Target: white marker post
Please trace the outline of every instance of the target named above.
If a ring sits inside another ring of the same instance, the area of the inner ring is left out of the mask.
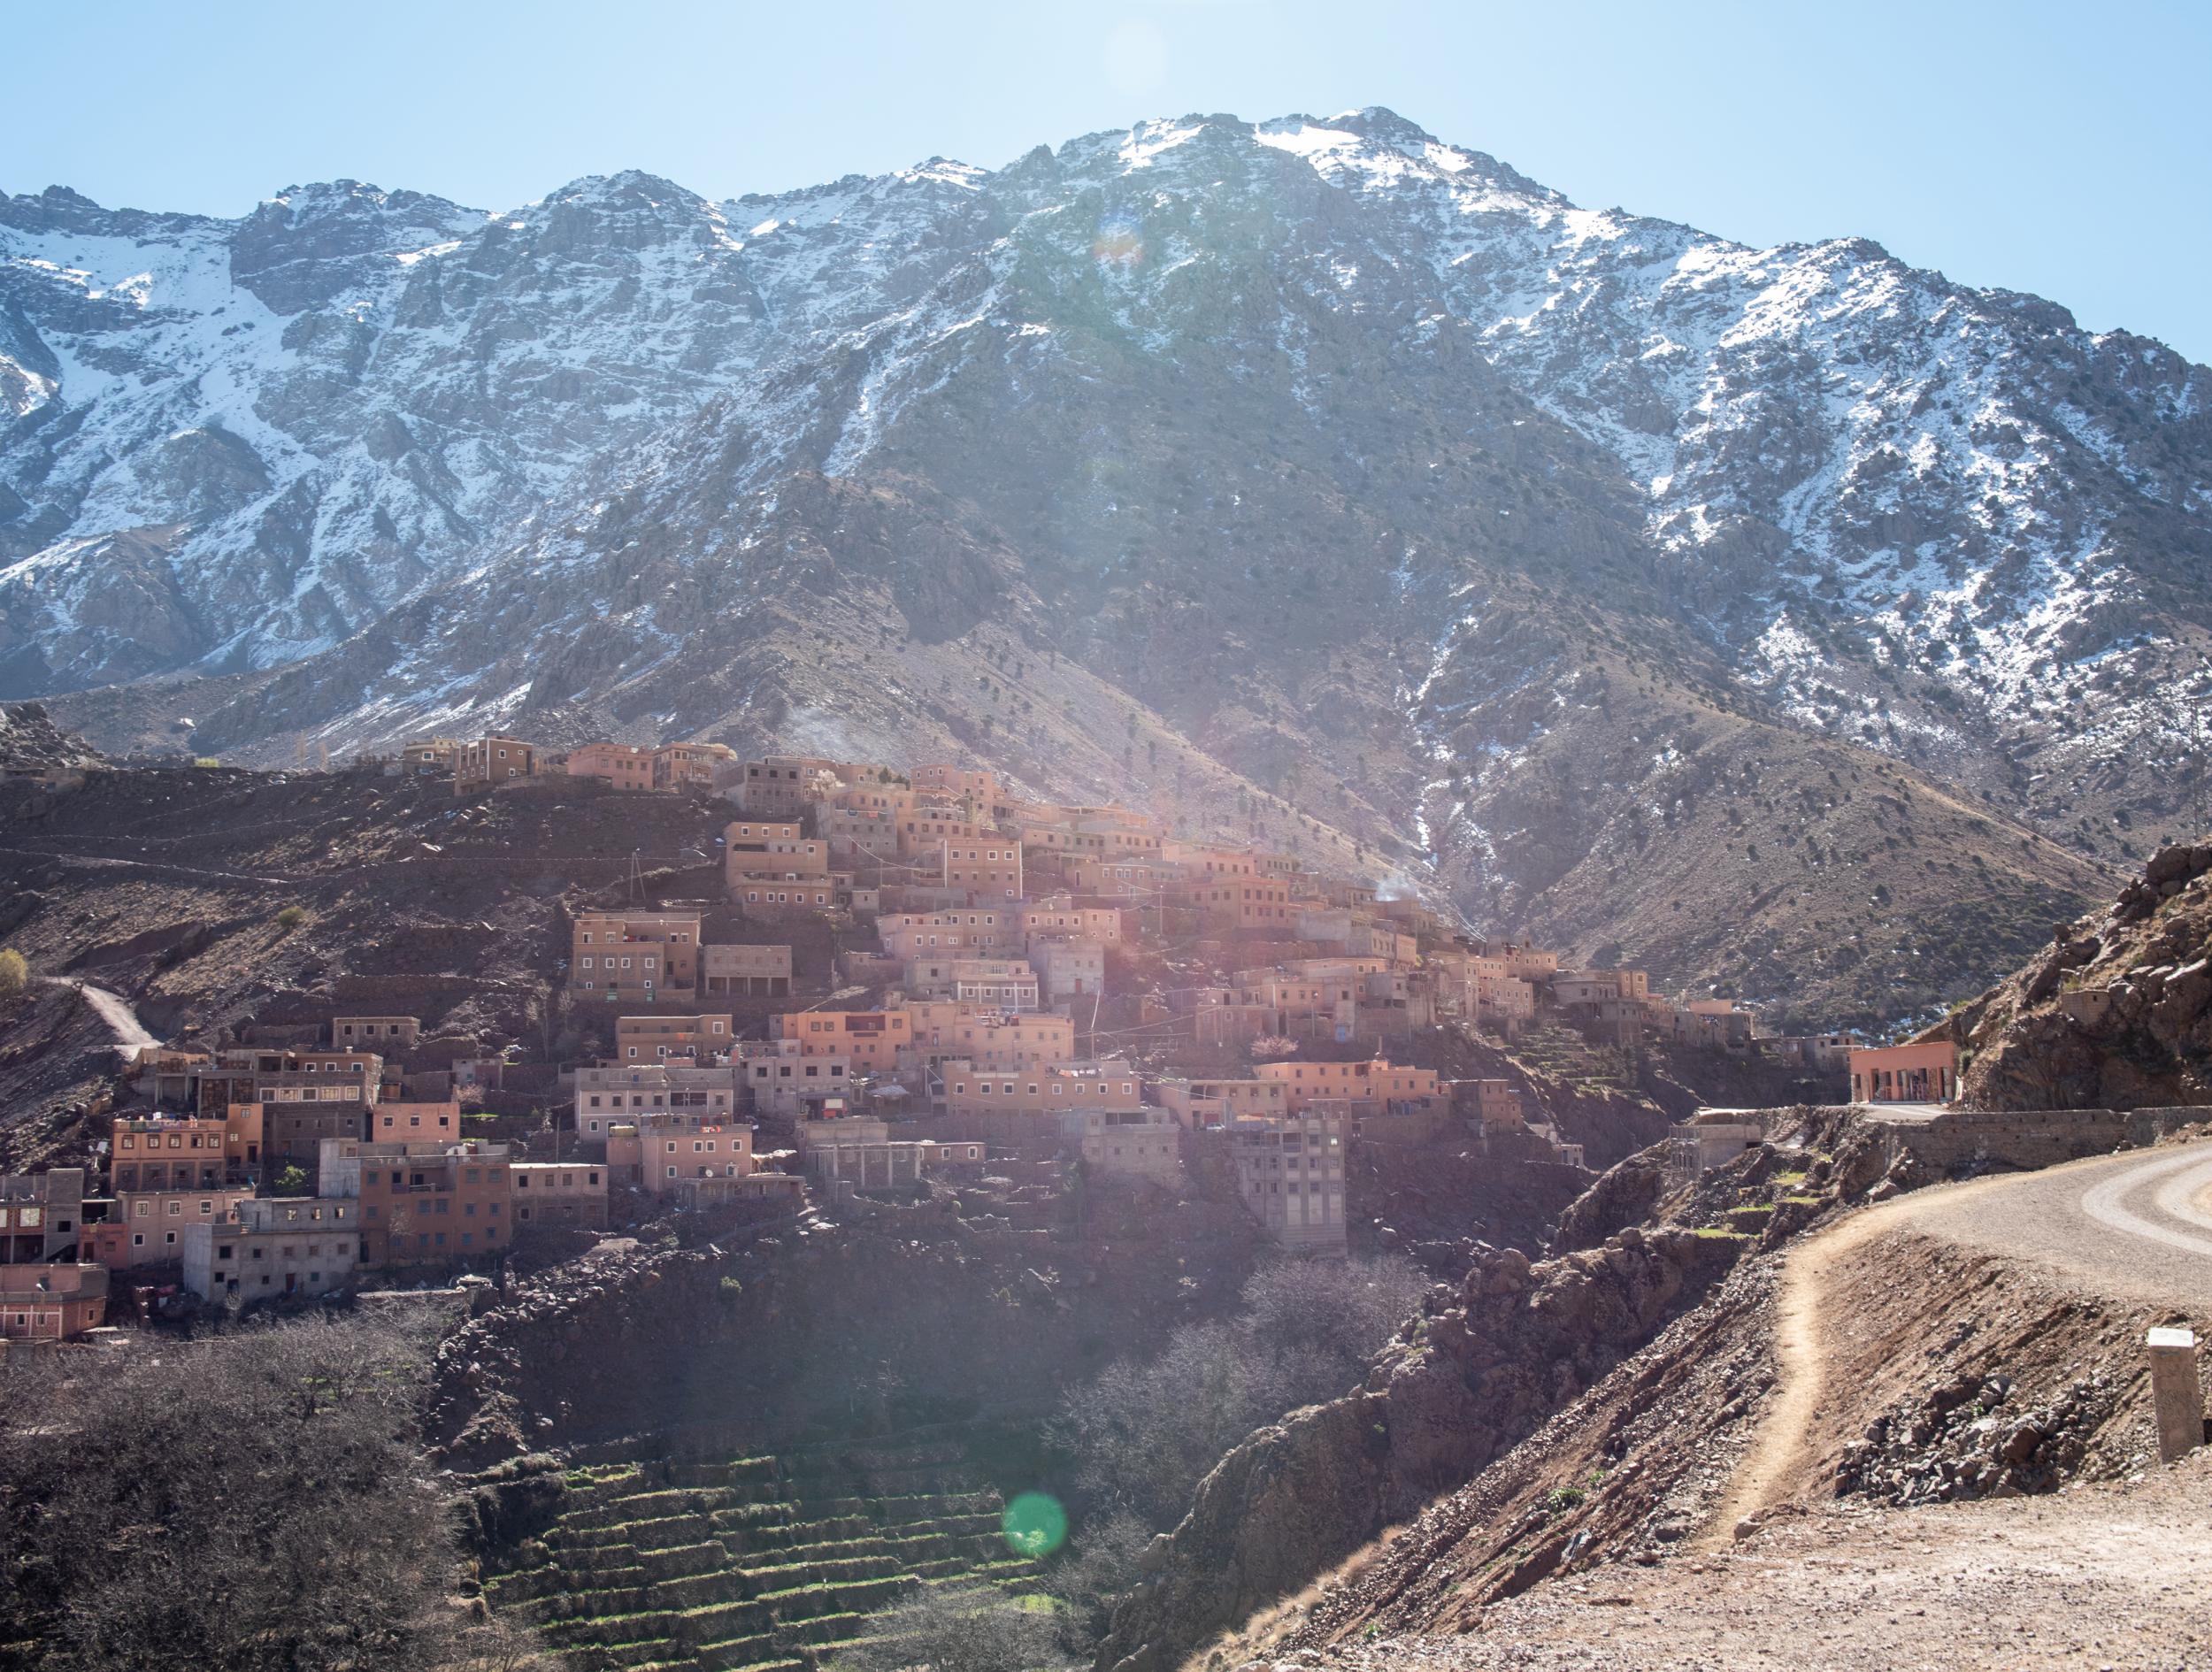
[[[2149,1330],[2147,1338],[2152,1396],[2161,1463],[2170,1463],[2191,1452],[2202,1441],[2204,1419],[2194,1333],[2187,1327],[2161,1327]]]

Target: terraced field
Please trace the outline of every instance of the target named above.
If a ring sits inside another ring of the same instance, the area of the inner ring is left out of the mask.
[[[973,1476],[959,1440],[902,1445],[830,1446],[722,1462],[649,1461],[583,1466],[568,1476],[565,1507],[554,1529],[518,1550],[521,1565],[487,1578],[487,1597],[509,1617],[537,1625],[575,1672],[811,1672],[839,1646],[868,1635],[870,1617],[918,1587],[993,1584],[1021,1595],[1035,1590],[1035,1563],[1010,1551],[1001,1531],[1002,1498]]]

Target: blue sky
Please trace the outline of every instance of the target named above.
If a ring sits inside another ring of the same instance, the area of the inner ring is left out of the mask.
[[[344,176],[429,190],[488,209],[528,201],[579,175],[641,166],[717,198],[896,167],[936,153],[995,166],[1033,147],[1152,115],[1228,111],[1250,118],[1384,104],[1451,142],[1489,151],[1589,207],[1624,206],[1755,243],[1860,234],[1963,281],[2034,291],[2068,305],[2088,327],[2130,326],[2212,363],[2212,4],[1803,4],[1396,3],[1382,0],[1174,0],[1171,3],[723,4],[399,0],[357,8],[238,3],[186,6],[17,5],[0,25],[16,69],[0,119],[0,190],[65,183],[108,203],[236,214],[289,183]]]

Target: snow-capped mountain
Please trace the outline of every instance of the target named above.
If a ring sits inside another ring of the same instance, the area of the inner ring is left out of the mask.
[[[344,750],[433,725],[702,734],[859,748],[933,737],[1030,774],[1197,804],[1236,774],[1234,822],[1271,830],[1277,795],[1484,916],[1578,936],[1633,920],[1632,953],[1711,973],[1672,917],[1706,910],[1652,852],[1674,839],[1694,878],[1721,833],[1793,928],[1763,955],[1783,965],[1841,921],[1902,918],[1851,871],[1919,842],[1855,820],[1847,775],[1896,772],[1955,816],[2024,924],[2100,880],[2006,817],[2101,857],[2191,815],[2185,698],[2203,688],[2212,545],[2212,375],[2143,338],[2083,333],[2053,303],[1953,285],[1856,240],[1755,251],[1678,226],[1577,207],[1501,164],[1376,109],[1325,119],[1191,117],[1041,148],[996,173],[938,160],[895,175],[718,204],[640,173],[583,180],[521,210],[492,213],[347,183],[289,190],[238,222],[104,211],[58,188],[0,204],[0,694],[51,694],[155,675],[208,674],[198,744],[280,758],[303,733]],[[84,724],[131,711],[112,690],[76,700]],[[1623,902],[1665,889],[1648,922]]]

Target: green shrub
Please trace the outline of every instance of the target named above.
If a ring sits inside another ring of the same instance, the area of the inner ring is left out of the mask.
[[[27,963],[20,953],[12,948],[0,948],[0,1000],[12,999],[20,994],[27,986],[29,978]]]
[[[305,922],[307,915],[303,907],[295,904],[286,906],[276,914],[276,923],[287,932],[296,928]]]

